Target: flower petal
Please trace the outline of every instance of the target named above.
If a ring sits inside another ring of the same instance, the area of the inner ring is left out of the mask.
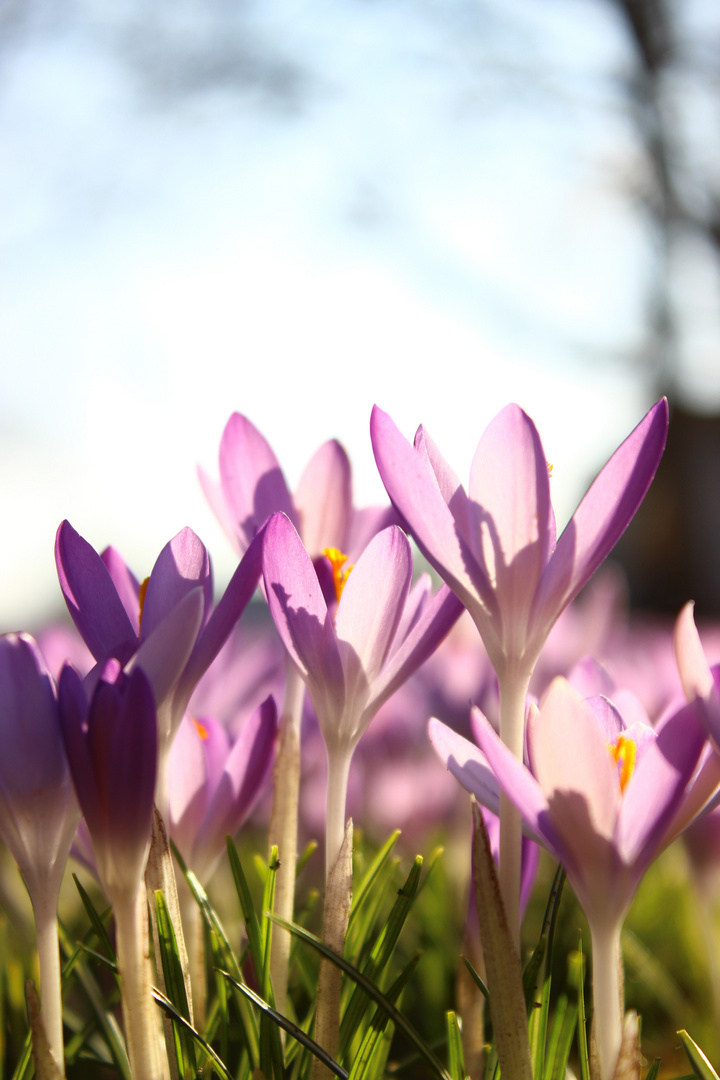
[[[88,542],[65,520],[61,523],[56,534],[55,553],[59,581],[70,613],[77,628],[94,657],[99,660],[113,654],[118,647],[137,640],[136,628],[132,625],[114,586],[105,564]]]
[[[435,751],[445,766],[468,792],[474,795],[482,805],[497,815],[499,811],[499,788],[497,779],[484,754],[472,743],[435,718],[431,718],[428,724],[428,735]]]
[[[330,440],[322,445],[311,458],[300,479],[294,499],[299,525],[299,531],[306,549],[313,560],[329,547],[335,547],[345,552],[352,509],[352,491],[350,462],[344,449],[337,440]]]
[[[121,555],[114,547],[109,546],[102,552],[100,557],[106,567],[125,610],[132,625],[139,628],[139,583],[128,567]]]
[[[199,586],[202,590],[204,601],[204,614],[210,610],[212,603],[212,579],[208,554],[205,546],[190,527],[186,527],[168,542],[158,556],[149,579],[142,613],[141,628],[143,637],[150,635],[166,618],[185,596]]]
[[[543,640],[559,614],[586,582],[609,553],[624,532],[646,494],[662,456],[666,440],[668,423],[668,401],[663,398],[654,406],[615,452],[595,479],[559,539],[555,550],[542,576],[531,614],[536,636]]]
[[[335,630],[345,673],[346,694],[349,699],[356,692],[364,697],[381,669],[402,614],[412,580],[412,557],[408,539],[399,527],[391,526],[372,540],[347,578],[336,612]]]
[[[243,550],[247,547],[258,529],[273,512],[281,511],[295,522],[294,507],[278,462],[270,446],[258,430],[242,415],[234,413],[227,422],[220,444],[219,458],[220,482],[230,516],[234,522],[236,534]]]
[[[269,607],[281,640],[305,680],[325,735],[342,713],[345,697],[343,669],[331,616],[328,612],[313,565],[293,525],[284,514],[275,514],[267,524],[263,550],[263,571]]]

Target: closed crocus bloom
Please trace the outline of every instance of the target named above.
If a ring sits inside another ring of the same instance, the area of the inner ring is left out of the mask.
[[[58,686],[62,732],[73,780],[93,847],[94,861],[102,886],[113,907],[125,1033],[132,1075],[137,1080],[166,1080],[168,1068],[160,1037],[159,1018],[152,998],[152,979],[147,944],[148,926],[144,874],[150,845],[158,754],[156,711],[152,687],[142,668],[125,675],[118,660],[104,662],[90,700],[78,674],[70,666],[63,669]]]
[[[483,432],[472,462],[467,493],[423,427],[419,427],[413,447],[401,434],[389,416],[375,406],[371,420],[371,436],[378,469],[390,497],[424,555],[465,604],[477,626],[498,677],[500,697],[500,734],[516,758],[522,758],[525,699],[535,664],[554,623],[621,537],[649,487],[664,449],[668,420],[667,401],[658,402],[603,467],[558,540],[550,494],[549,470],[538,431],[529,416],[515,404],[507,405]],[[505,797],[500,803],[501,833],[500,882],[510,924],[517,936],[519,923],[520,820]]]
[[[307,686],[326,745],[328,757],[328,803],[326,853],[328,870],[337,858],[345,828],[344,813],[349,764],[355,746],[381,705],[429,657],[462,612],[462,605],[445,586],[433,598],[424,579],[412,590],[412,559],[409,542],[397,525],[385,529],[373,539],[348,575],[338,586],[338,602],[329,610],[311,560],[290,520],[278,513],[268,522],[263,559],[263,570],[269,606],[281,639]]]
[[[694,706],[685,706],[662,721],[655,729],[637,720],[628,726],[616,708],[604,697],[583,699],[565,679],[555,679],[538,708],[531,705],[527,729],[527,766],[513,756],[481,714],[475,713],[474,730],[480,749],[431,720],[431,737],[442,759],[464,786],[486,805],[495,806],[497,785],[517,806],[529,834],[553,853],[563,865],[587,917],[592,936],[595,1027],[602,1080],[613,1076],[622,1038],[622,994],[620,982],[620,930],[632,897],[647,867],[677,831],[677,818],[685,815],[685,796],[705,744],[705,734]]]
[[[0,638],[0,836],[17,862],[29,893],[35,916],[40,967],[43,1017],[51,1049],[59,1067],[64,1073],[59,950],[57,927],[57,901],[62,877],[80,813],[63,746],[55,686],[35,641],[28,634],[9,634]]]
[[[260,578],[261,535],[250,547],[217,605],[212,610],[212,579],[209,558],[204,545],[190,528],[183,529],[163,548],[147,581],[141,585],[116,551],[110,547],[100,556],[65,520],[57,531],[55,551],[59,580],[69,610],[79,632],[98,663],[114,657],[127,667],[141,666],[150,680],[157,705],[159,770],[156,801],[164,819],[167,815],[166,766],[170,746],[197,682],[219,652],[253,594]]]

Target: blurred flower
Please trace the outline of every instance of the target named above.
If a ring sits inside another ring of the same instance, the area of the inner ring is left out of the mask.
[[[30,896],[35,917],[40,968],[43,1017],[51,1049],[60,1070],[64,1073],[62,1015],[57,917],[57,902],[61,881],[80,813],[63,745],[55,686],[35,641],[28,634],[8,634],[0,638],[0,836],[17,862]]]
[[[186,715],[181,724],[170,754],[169,826],[170,834],[186,864],[204,883],[209,879],[225,849],[225,837],[236,833],[250,812],[269,774],[272,763],[277,729],[277,716],[274,700],[270,697],[257,708],[233,742],[224,725],[212,718],[195,720]]]

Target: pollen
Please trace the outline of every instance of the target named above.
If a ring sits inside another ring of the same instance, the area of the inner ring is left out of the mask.
[[[141,634],[143,612],[146,594],[150,578],[146,577],[141,584],[139,590],[139,613],[138,634]]]
[[[621,734],[613,744],[608,744],[608,749],[613,760],[619,766],[619,778],[622,793],[633,775],[636,761],[636,745],[633,740],[628,738]]]
[[[199,736],[202,741],[206,741],[209,737],[209,731],[206,725],[205,725],[200,721],[194,719],[192,721]]]
[[[329,561],[331,565],[336,596],[337,601],[339,602],[345,585],[350,573],[353,568],[353,564],[348,564],[348,556],[341,552],[338,548],[329,547],[324,549],[322,553]]]
[[[553,472],[553,464],[551,463],[546,461],[546,466],[548,474],[548,477],[552,478]]]

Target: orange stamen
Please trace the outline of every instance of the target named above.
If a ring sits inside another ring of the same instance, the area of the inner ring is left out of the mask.
[[[636,760],[636,745],[632,740],[621,734],[614,744],[609,744],[608,749],[614,762],[620,767],[619,776],[621,791],[623,793],[634,771]]]
[[[141,584],[139,590],[139,616],[138,633],[141,634],[143,612],[146,594],[150,578],[146,577]]]
[[[347,564],[348,556],[342,553],[338,548],[330,547],[323,549],[322,553],[329,561],[331,565],[336,596],[337,601],[339,602],[348,577],[353,568],[353,564]]]
[[[192,721],[201,740],[206,741],[209,736],[209,731],[207,727],[200,721],[194,719]]]

